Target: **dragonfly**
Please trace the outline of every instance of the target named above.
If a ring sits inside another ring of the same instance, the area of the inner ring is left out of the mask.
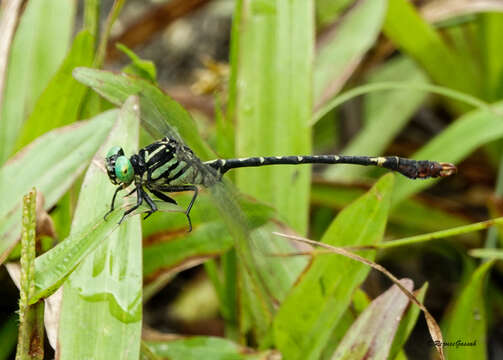
[[[226,159],[217,159],[203,162],[195,155],[193,151],[180,140],[172,136],[167,136],[143,148],[128,158],[121,147],[115,146],[110,149],[105,158],[105,165],[109,179],[117,187],[112,199],[110,210],[105,217],[113,211],[116,197],[118,192],[135,184],[128,196],[135,192],[137,200],[136,204],[124,212],[119,224],[130,214],[145,202],[149,208],[144,217],[144,220],[159,209],[148,193],[167,203],[177,204],[176,200],[167,194],[175,192],[191,191],[193,195],[185,211],[190,232],[192,228],[190,212],[198,195],[198,186],[209,187],[221,180],[223,176],[228,170],[245,167],[256,167],[274,165],[325,164],[353,164],[367,166],[375,166],[398,172],[411,179],[423,179],[449,176],[456,173],[456,166],[450,163],[425,160],[416,160],[395,156],[382,156],[308,155],[253,157]]]

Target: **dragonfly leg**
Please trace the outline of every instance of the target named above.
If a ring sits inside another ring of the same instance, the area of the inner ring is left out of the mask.
[[[130,191],[130,192],[123,196],[124,198],[129,196],[135,192],[136,191],[137,191],[136,187],[134,188]]]
[[[175,200],[159,191],[148,188],[149,191],[157,197],[162,200],[166,202],[171,203],[177,205],[177,204],[176,200]]]
[[[143,219],[145,220],[146,219],[152,214],[158,210],[157,206],[155,204],[152,200],[148,195],[149,194],[145,193],[142,189],[144,199],[147,203],[149,205],[150,209],[146,214]]]
[[[118,224],[120,225],[127,215],[136,210],[143,202],[143,198],[145,194],[141,186],[142,185],[138,183],[135,189],[137,193],[137,204],[126,211],[124,213],[121,219]]]
[[[104,217],[105,222],[107,217],[114,209],[114,205],[116,197],[118,192],[123,189],[122,186],[119,186],[115,191],[113,196],[110,209],[104,216]]]
[[[190,212],[193,205],[196,199],[198,194],[198,190],[197,186],[193,185],[181,185],[179,186],[171,186],[167,187],[164,191],[169,192],[189,191],[193,191],[193,196],[185,212],[185,214],[188,220],[189,226],[189,230],[187,231],[191,232],[192,230],[192,226],[190,216]]]

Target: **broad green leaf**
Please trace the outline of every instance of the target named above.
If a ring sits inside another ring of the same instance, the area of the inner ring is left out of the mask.
[[[395,284],[392,287],[374,300],[356,320],[346,334],[340,343],[332,358],[333,360],[348,359],[354,360],[361,359],[377,359],[387,360],[388,356],[394,336],[396,332],[401,318],[409,302],[408,298]],[[409,279],[403,279],[399,282],[409,291],[413,291],[413,282]]]
[[[11,155],[19,132],[25,119],[32,110],[35,102],[42,92],[62,61],[67,51],[72,33],[76,5],[76,1],[44,0],[31,0],[27,4],[22,16],[14,38],[9,59],[5,92],[3,102],[0,106],[1,110],[0,119],[0,166]]]
[[[142,303],[141,299],[142,280],[141,233],[139,216],[135,216],[126,221],[107,236],[96,238],[96,250],[82,262],[68,278],[64,285],[59,327],[59,359],[138,359],[140,348]],[[137,97],[130,97],[123,105],[117,121],[109,136],[94,158],[84,178],[72,226],[71,236],[87,227],[87,221],[95,215],[98,209],[106,209],[109,205],[114,188],[100,164],[111,147],[121,144],[126,154],[136,153],[138,149],[139,125],[139,102]],[[115,222],[118,220],[114,217],[102,222]],[[89,334],[82,338],[82,332]]]
[[[120,106],[129,96],[141,93],[146,98],[154,104],[162,117],[169,120],[170,124],[176,129],[190,148],[200,157],[205,160],[215,157],[207,146],[201,139],[198,133],[195,122],[190,115],[182,106],[165,94],[157,87],[142,79],[132,77],[125,75],[117,75],[110,72],[86,68],[79,68],[73,71],[74,77],[79,81],[92,88],[102,96],[114,104]],[[148,117],[152,115],[148,112],[154,110],[147,106],[141,105],[141,117]]]
[[[239,157],[266,155],[309,154],[311,151],[309,122],[311,114],[312,100],[312,70],[314,43],[313,2],[301,0],[286,1],[262,0],[253,0],[243,3],[239,33],[239,54],[235,60],[238,64],[236,81],[238,86],[236,115],[237,119],[236,153]],[[262,201],[272,204],[283,218],[298,232],[305,234],[307,227],[310,168],[306,166],[300,167],[273,166],[259,169],[236,169],[236,176],[238,188]]]
[[[226,360],[257,359],[269,359],[273,354],[269,352],[255,353],[232,342],[224,338],[196,336],[186,338],[180,337],[176,337],[170,340],[162,341],[147,341],[149,347],[156,355],[173,360],[198,360],[202,359],[209,360]]]
[[[462,116],[420,150],[413,155],[413,158],[418,159],[436,160],[444,162],[458,163],[479,147],[489,142],[503,137],[503,102],[498,102],[492,106],[489,110],[481,109],[472,111]],[[433,179],[418,181],[412,181],[401,176],[397,181],[393,198],[393,203],[395,204],[431,185],[439,179]]]
[[[472,343],[472,345],[464,346],[445,346],[446,357],[453,360],[462,359],[478,359],[482,360],[487,359],[487,324],[485,304],[486,295],[485,286],[489,272],[495,261],[489,261],[479,266],[479,267],[473,274],[471,278],[459,295],[455,298],[455,302],[451,311],[446,321],[445,342],[453,342],[460,341],[464,343]]]
[[[365,98],[364,117],[365,125],[343,150],[342,154],[353,155],[365,154],[370,156],[383,154],[389,144],[403,128],[414,113],[423,102],[426,97],[424,92],[411,89],[410,91],[396,90],[369,93]],[[424,74],[409,58],[401,57],[396,60],[392,60],[386,63],[377,71],[370,76],[369,83],[375,83],[385,81],[399,81],[419,83],[427,83],[427,79]],[[331,179],[349,182],[359,178],[368,171],[366,167],[335,165],[327,168],[324,175]]]
[[[315,258],[281,305],[274,321],[274,333],[275,343],[277,347],[287,359],[318,359],[330,336],[350,302],[353,292],[365,278],[369,270],[367,266],[339,256],[321,255]],[[375,245],[382,240],[389,209],[393,182],[393,174],[388,174],[380,179],[370,191],[340,212],[322,238],[322,242],[337,246]],[[367,252],[365,255],[372,259],[374,254]]]
[[[79,175],[84,171],[93,155],[106,137],[117,115],[117,111],[109,111],[89,121],[68,126],[54,130],[40,137],[8,161],[0,170],[0,195],[2,199],[0,203],[0,258],[5,259],[6,251],[14,245],[20,233],[21,225],[21,211],[20,207],[22,196],[34,186],[45,198],[45,209],[51,208],[68,189]]]
[[[94,39],[87,31],[83,31],[76,36],[72,47],[65,60],[38,99],[30,116],[25,123],[17,142],[17,147],[20,148],[39,136],[52,129],[69,124],[77,120],[81,103],[87,90],[86,87],[76,81],[72,76],[73,69],[78,66],[91,66],[94,56]]]
[[[358,2],[333,29],[329,30],[320,40],[314,66],[314,100],[315,108],[318,108],[335,95],[343,86],[352,73],[367,50],[373,46],[380,32],[386,11],[386,0],[364,0]]]
[[[107,217],[107,222],[103,218],[107,211],[103,211],[86,223],[79,231],[72,234],[54,248],[36,258],[35,264],[36,276],[36,280],[35,293],[29,302],[32,303],[43,297],[47,297],[60,287],[66,279],[77,267],[81,262],[101,244],[103,239],[109,237],[118,227],[118,223],[126,209],[132,205],[132,203],[126,203],[118,207]],[[160,211],[174,211],[174,205],[159,202],[155,202]],[[147,210],[147,206],[143,205],[131,215],[135,215]]]
[[[389,224],[397,225],[410,231],[408,235],[412,233],[416,233],[437,231],[470,224],[469,220],[460,216],[455,215],[441,209],[415,199],[405,199],[398,204],[390,211],[389,218]],[[322,205],[337,210],[341,209],[348,204],[364,193],[363,189],[353,187],[332,185],[320,183],[315,183],[312,188],[311,195],[311,202],[316,205]]]
[[[389,354],[389,359],[395,359],[397,355],[401,350],[405,344],[417,321],[420,311],[419,307],[409,302],[408,310],[406,310],[405,315],[401,317],[400,323],[395,335]],[[424,299],[428,285],[426,282],[419,290],[413,293],[422,304]]]
[[[480,94],[480,83],[473,73],[467,71],[463,58],[452,49],[447,46],[438,32],[419,15],[412,4],[406,0],[389,0],[387,13],[383,31],[397,47],[417,61],[437,84],[445,86],[471,94]],[[456,102],[454,106],[457,111],[463,112],[467,109],[467,105]]]

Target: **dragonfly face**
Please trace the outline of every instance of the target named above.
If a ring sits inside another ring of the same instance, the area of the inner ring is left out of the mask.
[[[122,185],[126,187],[133,181],[134,177],[134,170],[132,165],[129,159],[125,156],[122,148],[117,146],[113,146],[109,151],[106,156],[105,163],[108,175],[111,182],[115,185]]]
[[[137,204],[125,212],[119,223],[130,213],[135,210],[145,201],[150,209],[144,218],[157,211],[157,206],[150,197],[146,190],[161,200],[174,204],[178,203],[166,194],[171,192],[192,191],[193,196],[185,212],[189,223],[189,232],[191,228],[190,210],[197,196],[198,190],[196,184],[204,184],[201,173],[189,163],[199,161],[194,155],[190,149],[184,147],[173,139],[164,138],[145,147],[128,159],[121,147],[115,146],[110,149],[105,158],[105,164],[108,176],[111,182],[118,186],[113,196],[110,210],[105,217],[113,211],[115,199],[118,192],[126,188],[134,182],[134,188],[128,195],[136,191],[137,199]]]

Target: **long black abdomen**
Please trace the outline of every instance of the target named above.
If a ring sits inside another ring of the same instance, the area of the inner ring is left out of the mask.
[[[408,159],[394,156],[382,157],[356,156],[321,155],[309,156],[288,156],[266,157],[254,157],[235,159],[221,159],[205,162],[215,169],[222,175],[229,170],[242,167],[256,167],[258,166],[288,164],[292,165],[303,164],[353,164],[367,166],[377,166],[392,170],[399,172],[405,176],[413,179],[418,178],[426,178],[453,175],[456,171],[455,165],[447,163],[440,163],[426,160],[422,161]]]

